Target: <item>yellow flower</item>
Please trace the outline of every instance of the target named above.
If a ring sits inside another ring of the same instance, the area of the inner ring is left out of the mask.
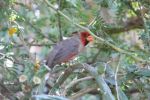
[[[80,22],[80,25],[85,25],[87,23],[84,22]]]
[[[27,76],[25,75],[21,75],[19,78],[19,82],[23,82],[22,83],[26,81],[27,80]]]
[[[8,32],[9,36],[13,36],[13,34],[17,32],[17,28],[12,27],[8,29]]]
[[[38,71],[40,67],[40,63],[39,60],[36,60],[36,61],[34,65],[34,71],[37,72]]]

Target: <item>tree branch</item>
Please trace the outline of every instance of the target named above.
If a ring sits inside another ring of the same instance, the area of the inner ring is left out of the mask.
[[[144,23],[141,17],[130,17],[132,18],[128,18],[125,22],[121,22],[121,25],[112,25],[109,27],[103,28],[103,31],[109,34],[117,34],[123,32],[129,31],[135,29],[143,29],[144,27]]]
[[[117,77],[119,69],[121,62],[121,55],[119,59],[119,60],[115,73],[115,85],[117,97],[117,100],[120,100],[119,95],[119,91],[118,82],[118,78]]]
[[[103,77],[100,76],[95,68],[87,64],[82,64],[84,69],[88,71],[95,79],[98,85],[101,90],[102,96],[103,94],[103,99],[106,100],[115,100],[115,99],[109,87],[104,80]]]
[[[78,67],[82,65],[79,64],[78,64],[71,66],[64,70],[64,72],[62,72],[62,73],[58,79],[57,80],[53,87],[50,89],[49,88],[50,92],[50,93],[54,93],[55,89],[59,87],[69,76],[75,69],[80,68]]]
[[[61,17],[59,13],[57,14],[58,16],[58,24],[60,36],[60,41],[64,40],[63,39],[63,35],[61,29]],[[57,0],[58,4],[58,10],[62,9],[61,8],[61,0]]]
[[[89,76],[87,77],[82,78],[75,80],[74,80],[69,84],[66,86],[63,94],[67,95],[65,94],[67,93],[70,88],[70,91],[72,87],[73,87],[80,82],[93,79],[93,77]]]
[[[88,87],[84,89],[81,90],[75,94],[69,97],[70,100],[78,100],[76,99],[82,96],[85,95],[85,94],[97,89],[97,87],[90,87],[92,86]]]

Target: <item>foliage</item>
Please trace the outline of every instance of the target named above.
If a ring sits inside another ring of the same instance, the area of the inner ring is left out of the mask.
[[[150,12],[150,0],[1,0],[0,3],[0,73],[0,99],[6,99],[15,100],[13,99],[26,100],[32,99],[39,100],[69,100],[67,99],[76,100],[79,98],[82,100],[98,100],[102,99],[107,100],[129,100],[135,100],[140,98],[140,100],[149,100],[150,96],[149,91],[150,85],[149,79],[150,75],[150,71],[149,67],[150,63]],[[57,65],[50,71],[45,67],[44,60],[47,57],[48,53],[56,43],[70,36],[72,32],[83,30],[89,31],[95,38],[94,42],[88,45],[84,51],[72,61],[61,65]],[[49,87],[49,95],[43,95],[46,83]]]

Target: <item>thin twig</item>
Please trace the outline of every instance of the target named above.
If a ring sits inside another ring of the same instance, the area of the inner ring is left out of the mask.
[[[94,23],[95,25],[97,18],[98,20],[100,9],[101,11],[101,6],[99,6],[96,17],[89,23],[88,27],[93,26],[94,26]]]
[[[1,53],[0,54],[0,60],[4,59],[6,57],[5,54]]]
[[[27,51],[30,59],[33,63],[35,60],[32,56],[30,52],[29,48],[24,40],[22,33],[21,31],[19,37]]]
[[[92,24],[93,26],[96,21],[97,17],[97,16],[89,23],[88,27],[92,26]]]
[[[64,40],[63,39],[63,35],[61,29],[61,17],[59,13],[57,11],[58,19],[58,24],[60,36],[60,41]],[[61,10],[61,0],[57,0],[58,2],[58,10]]]
[[[99,87],[93,87],[89,86],[91,87],[86,87],[86,88],[81,90],[75,94],[69,97],[70,100],[78,100],[76,99],[86,94],[87,93],[88,93],[97,89]]]
[[[19,38],[23,44],[28,53],[30,59],[32,63],[36,60],[32,57],[32,56],[30,52],[30,49],[25,41],[22,33],[24,32],[22,28],[18,23],[14,21],[14,22],[18,27],[20,31]]]
[[[55,45],[55,43],[28,43],[29,46],[50,46]],[[22,44],[17,44],[19,45],[14,45],[14,47],[21,47],[25,45]]]
[[[116,68],[115,75],[115,83],[117,96],[117,100],[120,100],[119,95],[119,91],[117,79],[118,72],[121,61],[121,55],[118,63],[118,64]]]
[[[62,73],[58,79],[57,80],[53,87],[52,86],[51,91],[49,88],[50,92],[50,93],[54,93],[55,91],[55,89],[57,89],[69,76],[75,69],[80,68],[78,67],[82,65],[79,64],[78,64],[71,66],[64,70],[64,72],[62,72]]]
[[[94,78],[92,76],[88,76],[88,77],[81,78],[76,80],[73,80],[70,84],[66,86],[66,89],[73,87],[74,85],[78,83],[86,80],[90,80]]]
[[[69,89],[72,88],[72,87],[80,82],[93,79],[93,77],[89,76],[87,77],[82,78],[75,80],[74,80],[69,84],[66,86],[63,94],[66,94]]]
[[[12,58],[13,57],[8,57],[6,54],[2,53],[0,53],[0,60],[5,59],[7,59],[11,61],[15,64],[22,65],[24,68],[24,64],[20,62],[16,59],[14,57]]]

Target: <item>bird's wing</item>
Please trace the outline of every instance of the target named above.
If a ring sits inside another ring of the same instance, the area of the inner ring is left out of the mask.
[[[79,51],[80,41],[77,39],[71,38],[66,40],[65,40],[61,42],[60,43],[59,45],[54,48],[54,50],[58,48],[59,48],[59,50],[55,56],[55,58],[53,60],[53,65],[60,64],[62,62],[66,62],[79,53]]]
[[[46,65],[50,66],[48,67],[53,67],[53,64],[52,66],[53,62],[53,61],[58,52],[60,48],[54,49],[54,48],[58,47],[58,44],[56,44],[53,48],[53,50],[49,52],[48,57],[46,59]]]

